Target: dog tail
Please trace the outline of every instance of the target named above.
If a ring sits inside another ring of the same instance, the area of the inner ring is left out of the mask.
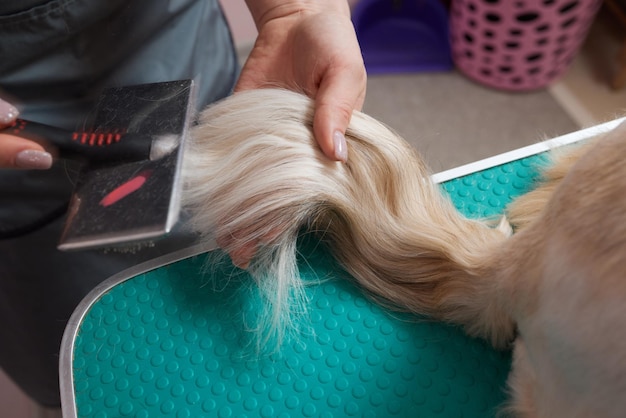
[[[230,254],[255,253],[251,263],[245,266],[258,283],[270,308],[258,328],[272,333],[280,338],[291,323],[292,313],[306,311],[306,297],[298,274],[296,240],[302,228],[315,231],[330,248],[333,255],[358,283],[380,302],[392,307],[464,326],[469,334],[486,338],[496,345],[502,345],[513,337],[514,325],[498,297],[499,283],[495,275],[498,261],[494,255],[509,233],[506,228],[491,228],[485,223],[464,218],[431,180],[427,168],[417,153],[397,135],[379,122],[359,112],[354,113],[347,134],[349,160],[346,164],[329,161],[319,149],[312,135],[313,103],[302,95],[281,90],[260,90],[238,93],[204,111],[186,154],[184,168],[185,186],[184,203],[192,212],[192,226],[202,233],[213,233],[224,250]]]

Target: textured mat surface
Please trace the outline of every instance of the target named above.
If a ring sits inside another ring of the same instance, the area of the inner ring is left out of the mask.
[[[259,307],[259,299],[251,279],[244,273],[227,264],[207,269],[207,255],[188,258],[125,280],[96,299],[83,318],[74,344],[73,371],[75,401],[79,417],[288,417],[392,417],[494,417],[505,396],[505,379],[510,368],[510,353],[493,351],[485,341],[468,338],[457,328],[406,315],[388,312],[365,298],[363,294],[335,264],[329,254],[310,237],[305,237],[301,245],[302,254],[301,271],[303,279],[320,282],[309,287],[310,309],[306,322],[309,331],[285,343],[278,353],[256,356],[252,346],[253,334],[247,330]],[[446,182],[442,187],[449,193],[458,209],[468,217],[488,217],[497,215],[512,198],[528,190],[536,177],[534,166],[540,157],[531,157]]]

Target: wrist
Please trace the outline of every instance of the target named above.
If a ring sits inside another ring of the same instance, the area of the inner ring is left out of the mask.
[[[350,10],[348,2],[344,0],[245,0],[250,11],[258,31],[269,22],[279,20],[277,19],[299,20],[315,14],[324,13],[329,13],[343,15],[350,19]]]

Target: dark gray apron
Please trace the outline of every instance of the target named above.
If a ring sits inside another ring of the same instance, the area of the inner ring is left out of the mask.
[[[230,34],[217,0],[0,0],[0,97],[18,106],[24,118],[73,129],[80,127],[93,105],[94,98],[106,87],[193,78],[198,86],[198,108],[231,93],[237,74],[237,64]],[[70,194],[77,167],[60,161],[49,172],[0,170],[0,232],[15,231],[18,225],[27,230],[38,222],[45,225],[20,236],[0,241],[0,365],[27,394],[43,406],[59,405],[58,372],[58,351],[65,324],[77,304],[95,285],[115,273],[138,263],[191,244],[194,237],[177,233],[151,247],[128,254],[93,251],[65,253],[56,250],[62,222],[61,213]]]

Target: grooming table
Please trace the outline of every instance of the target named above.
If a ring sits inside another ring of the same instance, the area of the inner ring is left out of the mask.
[[[227,263],[207,269],[207,259],[214,248],[192,248],[152,261],[112,277],[91,292],[77,308],[68,325],[61,346],[60,368],[63,417],[296,417],[483,417],[494,416],[505,399],[505,380],[510,369],[511,353],[494,351],[484,340],[468,338],[459,328],[385,310],[366,298],[312,236],[304,236],[300,245],[302,260],[300,267],[303,279],[315,283],[306,289],[311,304],[308,316],[302,319],[310,327],[297,338],[288,339],[278,351],[256,355],[253,333],[245,328],[261,304],[253,281],[247,274]],[[439,182],[461,212],[469,217],[491,217],[499,214],[510,200],[532,188],[545,150],[592,137],[616,126],[620,119],[435,175],[434,180]]]

